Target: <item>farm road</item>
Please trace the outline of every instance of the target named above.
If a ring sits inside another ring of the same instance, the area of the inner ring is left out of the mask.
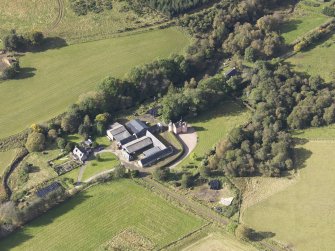
[[[47,33],[55,29],[60,23],[64,16],[65,12],[65,7],[64,0],[56,0],[58,7],[57,13],[58,11],[58,13],[56,18],[50,26],[50,27],[47,28],[46,33]]]
[[[188,132],[184,134],[181,134],[177,135],[177,136],[182,144],[184,149],[184,153],[183,154],[178,161],[168,168],[172,169],[176,167],[180,163],[194,150],[197,144],[197,134],[194,128],[192,127],[188,127]]]

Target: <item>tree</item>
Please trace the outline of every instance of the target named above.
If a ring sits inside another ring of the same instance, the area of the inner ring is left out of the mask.
[[[25,145],[28,151],[31,152],[36,152],[44,150],[45,138],[44,134],[36,132],[33,132],[29,134]]]
[[[256,50],[254,48],[250,47],[246,48],[248,49],[245,49],[244,55],[244,59],[249,62],[255,62],[256,58]]]
[[[114,178],[118,179],[123,178],[124,178],[126,174],[126,170],[124,166],[120,165],[116,167],[115,166],[113,173]]]
[[[169,178],[170,173],[170,169],[167,167],[158,167],[154,170],[153,175],[153,177],[158,180],[165,181]]]
[[[30,42],[31,46],[36,47],[37,47],[41,46],[44,41],[44,36],[42,32],[37,31],[33,31],[33,32],[28,33],[27,38]]]
[[[64,149],[67,143],[65,139],[60,137],[58,138],[57,138],[56,142],[59,149]]]
[[[181,186],[184,188],[188,188],[192,186],[192,182],[193,182],[192,178],[190,174],[184,173],[182,176],[181,182]]]
[[[48,132],[48,138],[52,140],[53,142],[58,136],[57,130],[53,129],[50,129]]]
[[[235,231],[235,235],[238,239],[247,241],[251,239],[252,237],[252,233],[253,233],[252,229],[249,228],[243,225],[239,225],[236,229]]]
[[[205,165],[201,165],[198,170],[199,170],[199,172],[200,176],[204,178],[208,178],[210,175],[210,169],[209,167]]]

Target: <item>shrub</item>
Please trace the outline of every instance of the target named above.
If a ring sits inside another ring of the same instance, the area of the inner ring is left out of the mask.
[[[322,9],[322,13],[326,15],[331,17],[335,17],[335,8],[333,7],[327,6]]]
[[[140,174],[139,170],[131,170],[130,172],[131,178],[138,178]]]
[[[192,177],[191,175],[185,173],[185,174],[182,175],[181,184],[181,185],[183,188],[187,188],[191,187],[193,182]]]
[[[165,181],[169,178],[170,173],[170,169],[167,167],[158,167],[154,170],[153,175],[153,177],[158,180]]]
[[[120,166],[115,167],[113,174],[114,178],[118,179],[123,178],[124,178],[126,174],[126,170],[125,167],[120,165]]]
[[[247,241],[251,239],[252,231],[253,233],[252,229],[249,228],[243,225],[239,225],[236,229],[235,231],[235,235],[238,239]]]
[[[28,135],[28,138],[26,142],[26,147],[29,152],[36,152],[44,150],[45,138],[44,134],[36,132],[33,132]]]
[[[67,143],[65,139],[60,137],[59,136],[56,140],[57,145],[59,149],[64,149]]]

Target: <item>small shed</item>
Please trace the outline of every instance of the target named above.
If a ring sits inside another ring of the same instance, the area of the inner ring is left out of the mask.
[[[219,190],[221,186],[220,181],[218,180],[212,180],[207,184],[209,185],[211,190]]]

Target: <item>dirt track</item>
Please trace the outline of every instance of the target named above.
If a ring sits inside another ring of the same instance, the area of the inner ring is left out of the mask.
[[[65,7],[64,0],[56,0],[57,2],[58,7],[58,11],[57,11],[58,13],[56,18],[51,25],[47,28],[46,33],[47,33],[55,29],[60,23],[64,16],[65,12]]]

